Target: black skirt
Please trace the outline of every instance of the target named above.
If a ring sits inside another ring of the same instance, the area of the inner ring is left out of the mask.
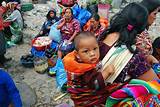
[[[6,52],[6,43],[5,36],[3,32],[4,31],[0,31],[0,55],[4,55]]]

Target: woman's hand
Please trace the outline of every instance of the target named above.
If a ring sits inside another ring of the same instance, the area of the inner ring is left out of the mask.
[[[66,22],[65,18],[63,18],[59,25],[58,24],[57,29],[61,29]]]

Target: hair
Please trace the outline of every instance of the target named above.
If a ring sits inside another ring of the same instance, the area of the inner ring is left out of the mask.
[[[155,39],[152,45],[153,49],[153,56],[157,55],[158,54],[156,50],[156,48],[160,48],[160,37],[159,37]]]
[[[75,50],[79,51],[77,50],[79,50],[78,46],[81,39],[94,38],[95,38],[96,41],[96,38],[94,34],[88,31],[84,31],[80,32],[77,36],[75,36],[74,40]]]
[[[146,9],[147,7],[147,9],[149,13],[149,14],[159,7],[160,7],[160,0],[143,0],[140,4],[144,6]]]
[[[96,19],[95,20],[95,21],[99,21],[100,20],[100,16],[96,13],[92,15],[92,18]]]
[[[65,9],[65,13],[67,9],[68,11],[68,9],[71,10],[71,14],[73,15],[73,11],[72,8],[68,7]]]
[[[55,9],[51,9],[51,11],[50,9],[46,16],[47,20],[51,20],[53,18],[50,17],[50,13],[53,12],[54,13],[54,17],[53,20],[56,16],[56,10]]]
[[[104,40],[108,34],[112,33],[117,32],[121,35],[120,36],[117,42],[117,44],[116,46],[126,45],[130,52],[134,53],[135,51],[132,47],[133,44],[135,44],[135,40],[137,35],[138,34],[145,30],[146,26],[147,26],[148,12],[146,8],[139,4],[135,3],[131,3],[128,5],[121,11],[112,17],[109,28],[103,32],[101,36],[99,36],[98,40]],[[131,25],[132,29],[129,28]]]

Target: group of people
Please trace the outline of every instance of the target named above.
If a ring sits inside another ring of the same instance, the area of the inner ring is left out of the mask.
[[[47,16],[47,21],[44,23],[40,33],[41,36],[48,35],[50,29],[53,24],[58,21],[57,29],[60,30],[62,38],[61,42],[65,41],[70,42],[74,45],[74,50],[66,53],[63,57],[63,61],[65,69],[67,73],[67,80],[68,90],[75,105],[75,107],[92,107],[94,106],[99,107],[104,106],[107,99],[111,94],[119,89],[123,88],[127,84],[129,84],[132,79],[136,79],[145,81],[149,81],[158,80],[159,78],[155,71],[153,69],[154,64],[159,64],[159,44],[157,38],[152,45],[152,41],[147,30],[148,30],[155,20],[157,14],[160,10],[160,0],[143,0],[139,3],[131,3],[124,8],[124,9],[113,16],[108,27],[108,22],[104,21],[102,24],[98,13],[92,14],[92,17],[84,27],[81,27],[78,21],[74,18],[73,14],[72,5],[68,7],[62,6],[59,4],[64,10],[60,20],[57,18],[55,10],[50,10]],[[115,59],[106,65],[102,65],[105,58],[110,55],[111,60],[114,56],[122,57],[117,60]],[[105,82],[113,75],[118,75],[113,78],[112,82]],[[117,65],[113,64],[121,60],[126,63]],[[128,52],[128,54],[122,54],[118,53],[123,49],[122,53]],[[118,50],[116,54],[111,52],[115,49]],[[127,60],[121,58],[125,57],[130,58]],[[120,70],[118,74],[116,74],[117,69]],[[155,101],[155,104],[159,103]],[[76,1],[72,4],[77,3]]]
[[[23,25],[23,18],[21,13],[19,9],[17,8],[18,2],[10,2],[8,3],[6,5],[6,3],[0,6],[0,27],[1,25],[0,30],[0,44],[1,42],[0,51],[1,51],[0,54],[0,66],[3,66],[5,62],[11,60],[11,58],[5,58],[6,49],[7,45],[7,41],[12,41],[10,42],[18,43],[22,41],[23,33],[22,35],[22,30],[24,26]]]
[[[114,101],[115,93],[121,92],[119,90],[124,88],[128,90],[134,89],[134,93],[138,93],[135,98],[141,98],[140,102],[136,102],[136,107],[152,103],[153,107],[159,104],[160,99],[153,99],[152,96],[159,96],[160,89],[156,88],[160,86],[159,82],[153,83],[151,88],[155,91],[152,94],[149,90],[145,96],[145,102],[144,99],[144,92],[142,92],[141,81],[146,84],[146,82],[159,81],[159,77],[153,69],[154,64],[159,64],[160,56],[160,39],[158,38],[154,41],[152,46],[152,40],[151,40],[147,31],[150,25],[152,25],[156,18],[157,13],[160,11],[160,0],[143,0],[139,3],[130,3],[119,12],[113,16],[108,27],[108,21],[103,21],[106,23],[100,24],[100,17],[97,13],[93,14],[90,20],[90,24],[85,26],[81,29],[80,23],[73,16],[73,10],[69,7],[74,6],[65,7],[63,16],[61,16],[61,19],[56,16],[56,12],[54,9],[50,10],[46,16],[47,19],[44,23],[40,32],[36,37],[42,36],[46,36],[48,35],[52,25],[56,22],[59,22],[56,28],[61,31],[62,38],[61,42],[67,41],[69,44],[71,41],[74,46],[74,50],[65,54],[63,58],[64,67],[67,73],[67,83],[68,87],[67,90],[70,94],[71,98],[74,102],[74,107],[108,107],[109,104],[105,104],[111,100],[114,105],[120,107],[125,104],[126,105],[128,101],[133,102],[130,100],[120,100]],[[9,106],[12,102],[15,107],[21,107],[22,105],[20,96],[17,89],[14,84],[10,77],[4,71],[0,70],[0,81],[0,94],[6,93],[4,98],[0,98],[0,106],[5,107]],[[1,43],[0,49],[3,48],[4,52],[0,56],[0,61],[3,61],[2,57],[4,58],[5,49],[3,45],[4,39],[4,35],[3,31],[4,27],[3,24],[0,24],[0,45]],[[138,85],[134,84],[130,85],[133,81],[133,79],[136,79],[137,84],[141,84],[138,91],[134,88]],[[61,50],[60,48],[58,52],[62,58]],[[135,106],[134,103],[132,103],[132,106]],[[0,19],[2,20],[2,16]],[[127,95],[125,94],[123,97]],[[4,22],[0,21],[2,23]]]
[[[75,50],[68,54],[63,58],[63,62],[67,73],[68,92],[69,92],[73,101],[74,101],[75,107],[104,107],[107,99],[114,92],[116,92],[127,84],[129,84],[132,79],[136,79],[140,80],[147,81],[159,80],[159,78],[152,68],[155,63],[159,63],[158,57],[154,55],[156,53],[151,54],[153,49],[151,40],[147,31],[150,25],[155,21],[157,13],[159,12],[160,2],[159,0],[142,0],[142,3],[131,3],[124,8],[123,10],[118,13],[111,19],[109,27],[100,35],[96,39],[95,32],[84,31],[79,33],[73,38],[74,42]],[[119,60],[113,60],[109,63],[103,69],[102,63],[103,59],[110,55],[109,60],[113,58],[115,54],[120,55],[119,53],[111,53],[115,49],[120,49],[118,48],[126,50],[123,52],[129,52],[129,54],[125,54],[120,56]],[[142,105],[146,105],[151,103],[153,107],[159,104],[159,99],[153,99],[148,96],[154,96],[158,94],[152,95],[149,93],[145,95],[146,99],[140,99],[143,101],[138,103],[137,107]],[[115,65],[113,64],[123,59],[120,58],[128,57],[132,55],[126,65],[120,64],[125,67]],[[113,74],[118,73],[116,69],[118,69],[121,68],[121,70],[117,77],[111,82],[106,82]],[[144,98],[144,93],[140,93],[138,97]],[[141,91],[135,89],[134,92],[137,93]],[[113,103],[123,103],[117,100]],[[159,88],[159,82],[155,85]],[[126,88],[136,87],[134,85]],[[151,87],[159,91],[156,87]],[[157,46],[156,52],[157,50],[159,49]],[[159,46],[160,44],[155,44]],[[126,100],[122,102],[127,102]]]
[[[13,27],[11,32],[10,25],[7,23],[16,23],[18,27],[22,30],[23,26],[23,20],[19,10],[16,8],[17,4],[17,2],[21,2],[18,0],[16,2],[12,0],[6,0],[7,5],[0,5],[0,97],[0,107],[22,107],[22,103],[20,95],[18,90],[12,78],[7,72],[2,69],[4,67],[4,63],[7,61],[11,60],[11,58],[7,58],[5,57],[6,49],[6,38],[7,38],[6,34],[10,34],[8,32],[12,33],[19,35],[21,34],[16,32],[14,33],[14,32],[15,29]],[[5,16],[6,12],[11,13],[7,15],[8,17]],[[10,2],[13,1],[12,3],[7,3]],[[12,36],[12,35],[13,34],[9,35]],[[5,17],[6,19],[3,18]]]

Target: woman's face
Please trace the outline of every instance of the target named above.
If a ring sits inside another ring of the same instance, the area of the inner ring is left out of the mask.
[[[51,11],[50,13],[50,17],[53,18],[54,16],[54,12]]]
[[[97,28],[99,24],[99,21],[97,21],[93,18],[90,19],[91,25],[93,28]]]
[[[66,19],[70,19],[72,16],[71,10],[69,9],[68,8],[65,12],[65,17]]]
[[[156,19],[156,16],[158,12],[158,9],[155,9],[154,11],[149,14],[148,19],[148,24],[149,26],[153,24],[153,23]]]

